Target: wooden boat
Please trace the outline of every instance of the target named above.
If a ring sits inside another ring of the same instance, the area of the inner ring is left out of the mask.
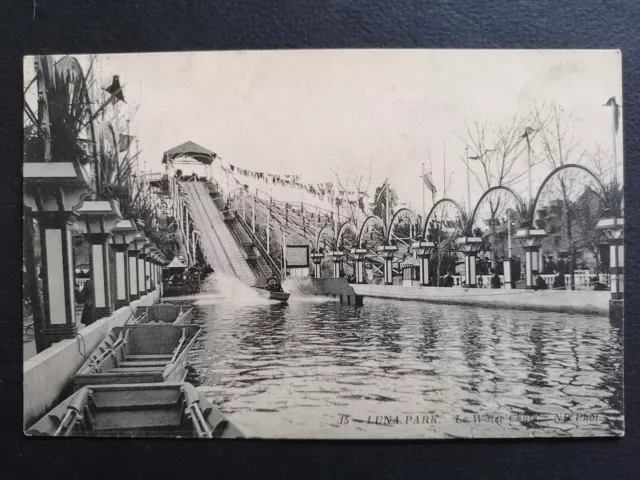
[[[269,279],[263,278],[259,278],[254,286],[258,292],[261,297],[280,303],[287,303],[290,294],[284,292],[278,292],[267,290],[266,287]]]
[[[141,437],[208,438],[235,438],[242,437],[240,430],[227,420],[223,414],[189,383],[155,383],[151,384],[108,385],[93,385],[84,387],[58,405],[30,428],[26,433],[35,436],[90,436],[97,437],[116,436]]]
[[[201,330],[197,325],[178,326],[167,324],[148,324],[117,327],[113,328],[105,340],[96,348],[76,375],[73,386],[77,389],[87,385],[148,383],[161,382],[183,382],[187,372],[187,353]]]
[[[174,325],[182,325],[189,322],[193,308],[179,305],[167,304],[157,304],[151,306],[137,307],[135,314],[135,321],[131,323],[141,324],[158,323],[170,323]]]
[[[277,292],[266,290],[265,288],[255,287],[261,297],[280,303],[287,303],[290,294],[283,292]]]

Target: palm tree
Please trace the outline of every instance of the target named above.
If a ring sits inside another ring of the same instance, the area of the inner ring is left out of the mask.
[[[27,120],[24,138],[24,162],[70,162],[84,166],[90,164],[96,157],[97,149],[94,124],[91,109],[91,101],[88,88],[88,80],[93,63],[85,76],[77,58],[66,56],[54,63],[53,56],[37,56],[36,61],[36,76],[29,84],[28,89],[35,83],[38,91],[37,108],[36,112],[25,99],[25,116]]]

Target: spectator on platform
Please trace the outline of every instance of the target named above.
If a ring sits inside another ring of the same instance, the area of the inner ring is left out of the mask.
[[[480,288],[484,288],[484,283],[483,278],[481,275],[477,280],[477,287]]]
[[[562,256],[560,256],[556,266],[558,272],[563,273],[561,274],[569,273],[564,269],[566,268],[565,265],[564,257]]]
[[[93,283],[90,277],[85,283],[83,289],[75,295],[78,303],[83,303],[84,305],[81,318],[81,323],[87,326],[93,323]]]
[[[538,270],[534,270],[532,273],[533,273],[533,288],[535,291],[540,290],[544,290],[548,289],[548,286],[544,279],[541,277]]]
[[[599,278],[596,276],[594,276],[590,278],[590,282],[593,290],[596,291],[604,291],[608,290],[608,286],[599,281]]]
[[[545,268],[546,266],[546,270],[551,274],[555,274],[556,270],[557,272],[557,267],[553,260],[553,258],[552,256],[548,256],[548,258]]]
[[[502,285],[501,279],[495,270],[496,269],[491,269],[491,275],[492,273],[491,282],[491,288],[494,289],[500,289]]]
[[[554,280],[551,288],[555,290],[566,289],[566,286],[564,273],[560,272],[556,269],[554,269]]]
[[[452,276],[452,272],[449,270],[444,278],[443,282],[443,286],[446,287],[453,287],[454,285],[454,280]]]

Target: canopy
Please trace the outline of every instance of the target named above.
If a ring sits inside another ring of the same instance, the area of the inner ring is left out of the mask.
[[[412,268],[419,265],[419,263],[415,258],[411,257],[407,257],[399,266],[403,269],[408,268]]]
[[[177,257],[173,257],[175,258],[164,268],[186,268],[186,267]]]
[[[170,162],[179,157],[190,157],[205,165],[211,165],[217,157],[217,154],[191,141],[188,141],[163,153],[163,164]]]

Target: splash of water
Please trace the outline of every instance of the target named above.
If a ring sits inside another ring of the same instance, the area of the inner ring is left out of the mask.
[[[308,295],[312,294],[313,288],[312,281],[310,277],[287,277],[282,284],[283,290],[293,296]]]
[[[340,299],[329,297],[319,296],[315,295],[315,288],[312,279],[309,277],[287,277],[282,285],[283,290],[291,295],[289,301],[304,302],[311,302],[322,303],[338,301]]]
[[[273,303],[269,300],[261,296],[255,288],[246,285],[234,276],[218,272],[208,276],[202,285],[201,293],[194,295],[188,295],[176,297],[165,297],[163,301],[193,301],[193,305],[206,305],[222,303],[228,303],[240,305],[263,305]],[[328,302],[337,301],[337,299],[313,295],[312,279],[305,277],[288,277],[282,284],[283,290],[291,295],[289,301],[304,302]]]
[[[234,276],[222,273],[217,273],[207,277],[202,286],[203,293],[194,304],[197,305],[202,305],[210,303],[226,302],[235,304],[248,305],[256,304],[256,305],[269,303],[268,299],[262,297],[255,288],[246,285]]]

